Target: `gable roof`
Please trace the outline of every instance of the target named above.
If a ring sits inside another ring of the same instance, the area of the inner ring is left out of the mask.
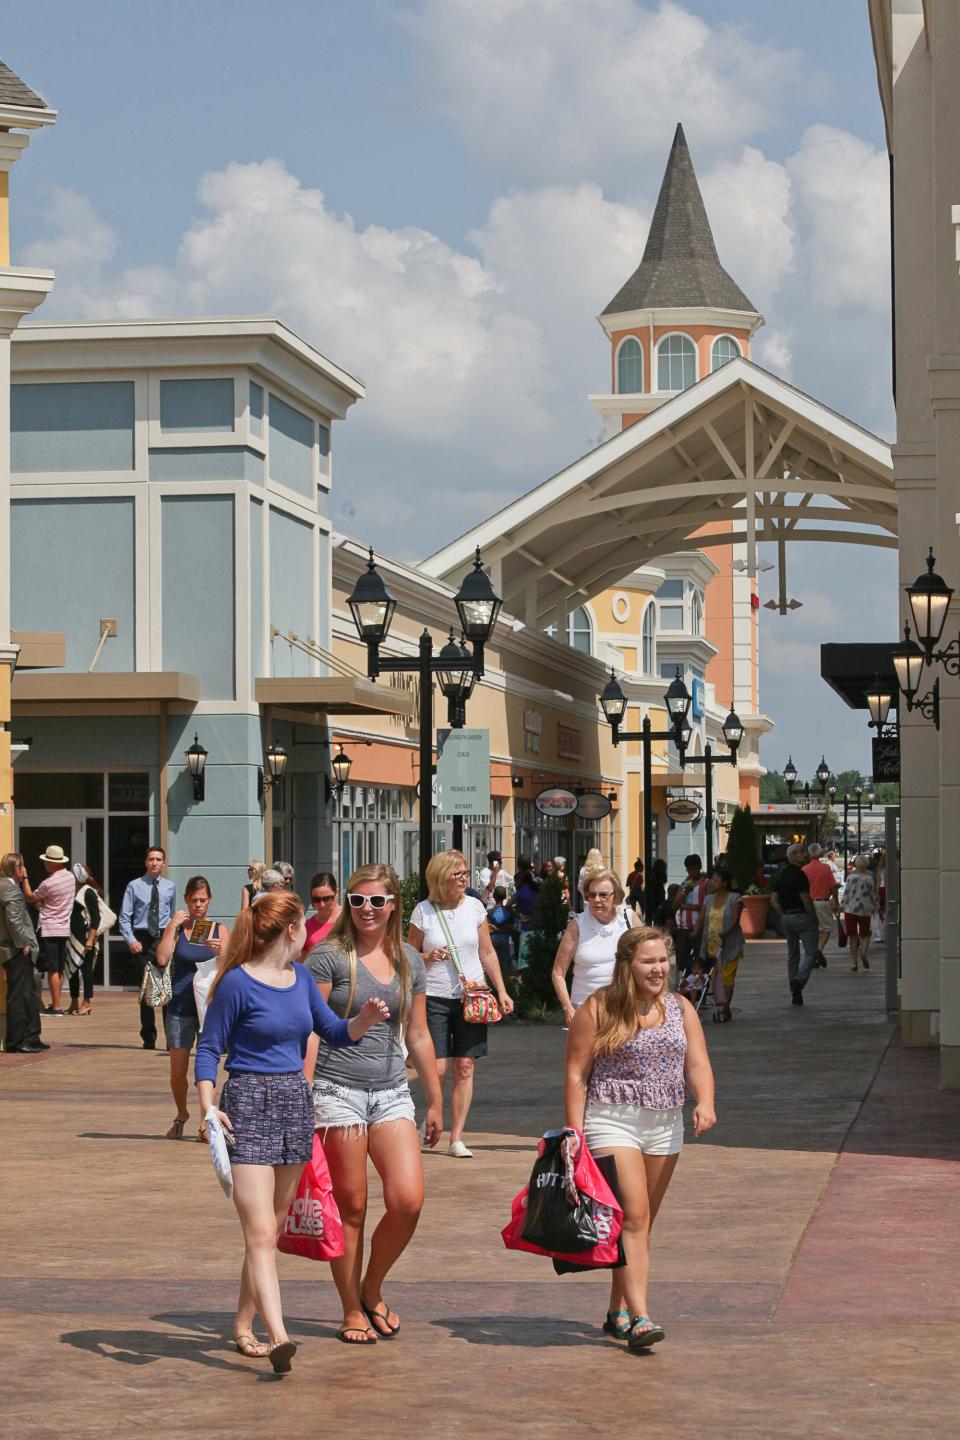
[[[640,265],[601,314],[608,315],[652,308],[716,308],[757,314],[756,308],[722,267],[682,127],[678,123]]]
[[[724,365],[422,562],[424,573],[457,583],[479,545],[508,611],[532,626],[552,624],[558,604],[572,609],[645,564],[681,549],[745,542],[750,560],[757,542],[831,542],[896,548],[897,504],[889,445],[742,356]]]
[[[44,110],[48,108],[45,101],[20,79],[7,65],[0,61],[0,105]]]

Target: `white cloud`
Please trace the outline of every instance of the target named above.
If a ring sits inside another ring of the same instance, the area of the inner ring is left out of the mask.
[[[405,19],[419,52],[417,102],[432,107],[483,160],[511,178],[529,182],[588,178],[619,183],[651,160],[663,163],[665,129],[682,118],[689,138],[703,154],[727,153],[781,114],[798,94],[805,77],[797,56],[751,38],[742,28],[725,23],[711,25],[670,0],[654,6],[621,0],[422,0]]]
[[[765,157],[757,148],[747,146],[733,161],[722,161],[703,178],[701,188],[722,263],[760,310],[767,309],[793,263],[796,240],[790,214],[792,196],[789,176],[782,165]]]
[[[799,150],[786,164],[794,186],[798,227],[804,232],[806,264],[810,298],[820,309],[859,309],[886,314],[889,308],[890,279],[889,240],[889,169],[886,155],[851,133],[817,123],[805,132]]]

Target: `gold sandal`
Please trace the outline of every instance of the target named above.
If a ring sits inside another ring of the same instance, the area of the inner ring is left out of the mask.
[[[233,1342],[237,1351],[246,1358],[262,1358],[268,1354],[268,1347],[264,1342],[259,1342],[251,1332],[234,1333]]]

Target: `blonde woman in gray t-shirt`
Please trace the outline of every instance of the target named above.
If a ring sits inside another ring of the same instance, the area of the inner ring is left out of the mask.
[[[437,1075],[434,1048],[426,1022],[424,962],[418,953],[403,942],[401,897],[396,876],[391,867],[370,864],[355,871],[347,884],[342,912],[330,933],[305,960],[324,997],[336,1013],[350,1019],[373,996],[389,1008],[390,1019],[371,1028],[361,1042],[339,1056],[316,1036],[306,1049],[305,1074],[313,1083],[314,1109],[344,1230],[345,1254],[330,1265],[343,1307],[343,1322],[338,1333],[344,1343],[367,1344],[396,1335],[401,1322],[382,1297],[383,1281],[413,1236],[424,1200],[423,1172],[413,1103],[406,1077],[404,1044],[420,1078],[427,1102],[424,1130],[427,1145],[435,1146],[442,1131],[442,1095]],[[373,1232],[365,1272],[363,1268],[363,1235],[366,1216],[368,1156],[383,1182],[385,1213]]]

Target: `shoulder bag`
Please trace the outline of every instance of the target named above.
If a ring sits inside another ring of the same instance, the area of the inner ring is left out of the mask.
[[[469,981],[464,973],[456,946],[446,919],[439,907],[434,907],[437,917],[463,988],[462,1000],[464,1021],[471,1023],[493,1024],[502,1020],[502,1013],[496,997],[486,981]]]
[[[147,963],[144,969],[140,990],[140,1001],[153,1008],[165,1007],[172,998],[172,961],[165,967],[161,967],[156,961],[151,959]]]

